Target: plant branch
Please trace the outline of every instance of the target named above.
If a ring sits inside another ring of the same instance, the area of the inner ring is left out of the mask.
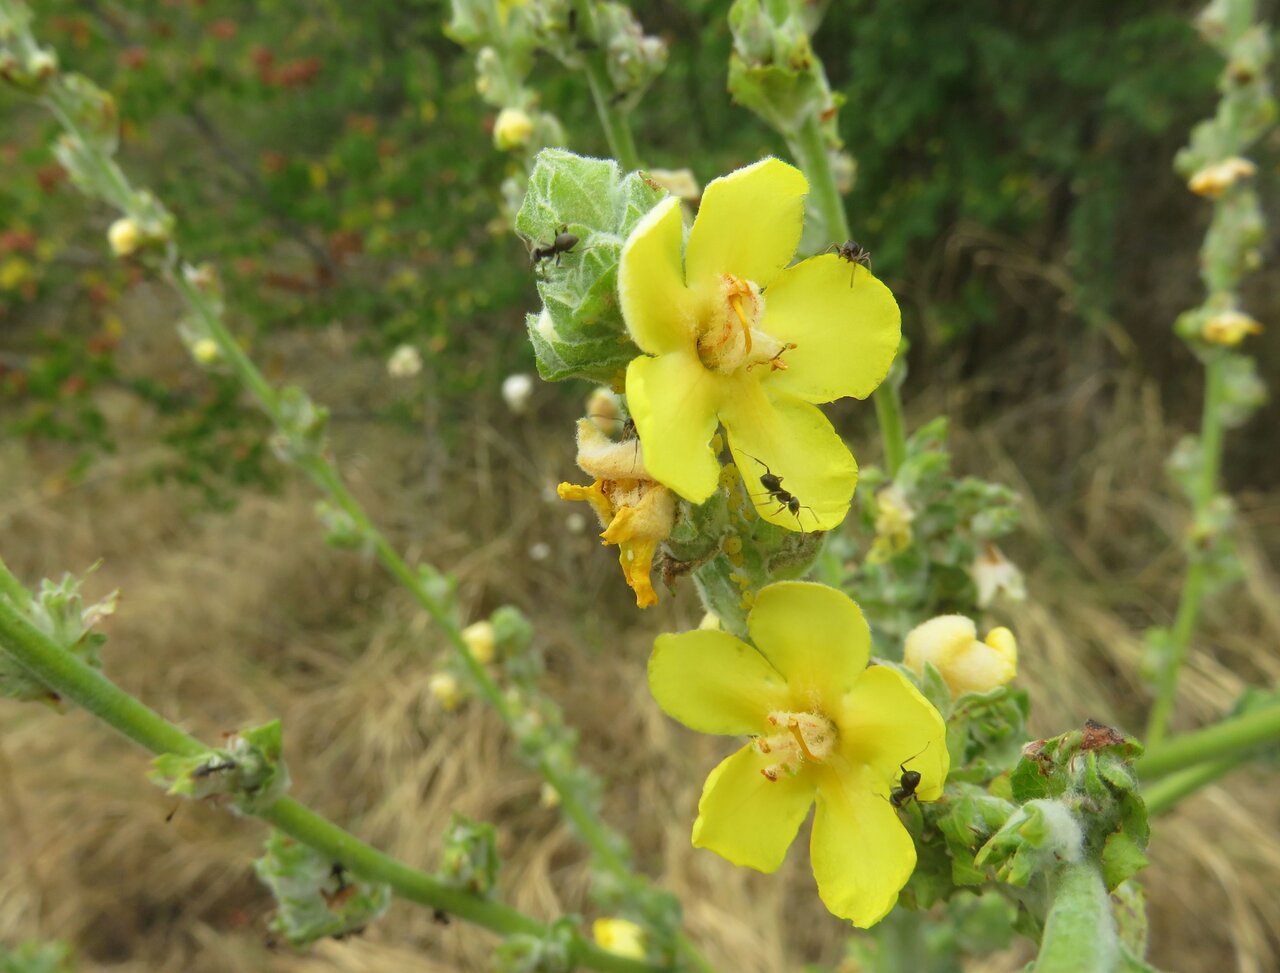
[[[1161,815],[1171,810],[1182,800],[1216,781],[1249,760],[1250,754],[1238,753],[1233,755],[1209,761],[1169,775],[1144,788],[1142,794],[1149,815]]]
[[[1191,768],[1198,764],[1226,757],[1247,756],[1247,752],[1263,745],[1280,743],[1280,704],[1264,707],[1223,721],[1210,727],[1177,736],[1153,746],[1136,762],[1135,769],[1142,780],[1150,780]]]
[[[1063,865],[1050,880],[1052,902],[1047,915],[1039,953],[1034,963],[1034,973],[1112,973],[1119,964],[1119,946],[1108,894],[1098,865],[1086,860]]]
[[[814,202],[835,242],[840,243],[850,238],[851,233],[842,198],[837,185],[819,120],[811,114],[790,144],[792,151],[809,181]],[[887,471],[891,477],[895,477],[905,458],[906,448],[903,410],[897,386],[890,375],[877,387],[872,397],[874,402]]]
[[[194,756],[206,752],[207,746],[171,723],[33,626],[11,598],[0,598],[0,649],[61,697],[74,702],[153,754],[173,753]],[[465,893],[440,881],[433,875],[411,867],[383,853],[291,798],[280,798],[258,816],[303,843],[335,859],[363,878],[386,882],[400,897],[445,911],[500,934],[546,935],[546,926],[508,906]],[[609,973],[656,973],[657,967],[585,944],[580,959],[584,966]],[[1,561],[0,576],[13,578]]]

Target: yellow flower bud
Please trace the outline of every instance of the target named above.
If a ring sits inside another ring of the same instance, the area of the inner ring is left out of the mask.
[[[698,628],[702,630],[721,630],[722,626],[719,616],[711,612],[706,612],[700,622]]]
[[[594,921],[592,929],[595,941],[603,949],[616,954],[637,959],[644,959],[646,955],[644,945],[645,932],[638,924],[623,919],[611,918],[602,918]]]
[[[214,339],[206,337],[196,341],[192,347],[192,355],[200,365],[211,365],[220,358],[220,348]]]
[[[690,169],[684,168],[676,170],[654,169],[647,170],[646,174],[653,182],[673,195],[689,203],[695,203],[700,199],[702,192],[696,178]]]
[[[429,682],[429,690],[434,698],[440,702],[444,710],[451,711],[459,706],[463,698],[461,688],[456,677],[450,673],[442,672],[433,675]]]
[[[523,110],[516,108],[504,108],[498,115],[494,125],[493,136],[495,146],[501,151],[509,151],[527,146],[534,129],[533,119]]]
[[[1253,176],[1256,172],[1256,165],[1249,160],[1239,157],[1232,157],[1205,167],[1193,174],[1188,182],[1189,189],[1196,194],[1212,198],[1216,198],[1241,179]]]
[[[136,222],[132,218],[124,217],[113,222],[108,230],[108,242],[113,253],[119,257],[129,256],[137,250],[142,241],[142,233]]]
[[[546,782],[541,785],[539,802],[542,807],[552,809],[560,806],[561,800],[558,791],[550,784]]]
[[[1016,674],[1017,654],[1016,640],[1008,628],[992,629],[985,641],[978,641],[975,623],[965,616],[946,615],[934,618],[916,627],[906,636],[904,663],[919,675],[923,673],[926,662],[932,663],[938,670],[954,696],[969,692],[987,692],[1012,680]]]
[[[1202,338],[1211,343],[1231,347],[1239,345],[1246,336],[1259,334],[1263,330],[1261,324],[1249,315],[1237,310],[1231,309],[1213,314],[1206,320],[1202,330]]]
[[[473,657],[481,664],[488,664],[495,658],[496,638],[494,627],[488,620],[482,620],[469,626],[462,631],[461,635]]]

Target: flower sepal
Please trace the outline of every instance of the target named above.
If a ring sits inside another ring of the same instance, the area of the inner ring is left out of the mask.
[[[167,794],[191,798],[229,801],[233,810],[245,815],[252,815],[267,807],[288,791],[289,775],[282,755],[282,726],[279,719],[260,726],[246,729],[229,736],[225,746],[190,755],[167,753],[154,758],[148,776],[151,781],[167,788]]]
[[[627,364],[640,353],[628,336],[617,298],[617,268],[623,244],[633,227],[667,194],[636,172],[624,176],[615,161],[587,158],[559,149],[545,149],[538,154],[523,203],[516,219],[516,229],[529,247],[543,308],[539,314],[528,316],[527,323],[540,375],[547,380],[581,377],[608,384],[618,384]]]

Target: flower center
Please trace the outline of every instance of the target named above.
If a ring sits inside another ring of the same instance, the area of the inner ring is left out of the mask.
[[[700,327],[697,339],[698,356],[706,368],[724,374],[731,374],[741,369],[749,370],[756,365],[769,364],[772,369],[785,368],[783,353],[796,346],[778,341],[759,329],[765,306],[764,296],[755,284],[729,274],[721,276],[719,289],[711,311]]]
[[[833,752],[838,734],[835,724],[822,713],[775,711],[768,715],[768,724],[778,729],[777,733],[756,738],[753,745],[758,753],[778,756],[778,762],[765,767],[761,772],[769,781],[776,781],[784,775],[793,776],[805,761],[821,763]]]

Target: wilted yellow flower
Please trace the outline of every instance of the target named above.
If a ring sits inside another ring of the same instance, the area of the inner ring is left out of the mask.
[[[592,929],[593,937],[598,945],[603,949],[616,954],[637,959],[644,959],[646,955],[644,944],[645,934],[643,928],[628,920],[616,918],[602,918],[594,921]]]
[[[970,573],[977,590],[977,606],[987,608],[1000,593],[1014,601],[1022,601],[1026,595],[1025,583],[1022,573],[1014,563],[1007,559],[996,545],[987,543],[972,565]]]
[[[1213,314],[1206,320],[1202,330],[1202,338],[1211,343],[1231,347],[1239,345],[1246,336],[1260,334],[1263,329],[1261,324],[1251,316],[1236,309],[1231,309]]]
[[[562,499],[588,501],[605,529],[600,536],[605,544],[617,544],[620,549],[619,560],[627,583],[635,592],[638,607],[644,608],[657,603],[658,599],[650,578],[652,563],[658,544],[669,536],[675,520],[675,502],[671,490],[647,476],[640,442],[635,439],[616,441],[609,438],[592,419],[578,421],[578,466],[596,479],[589,487],[562,482],[556,491]]]
[[[625,375],[628,406],[643,443],[649,474],[692,503],[702,503],[718,488],[721,466],[710,444],[718,424],[724,424],[736,467],[744,471],[760,517],[791,530],[833,528],[846,517],[858,470],[848,448],[816,405],[846,396],[867,397],[886,375],[900,341],[900,315],[893,295],[863,266],[851,266],[835,254],[819,255],[787,268],[799,244],[808,182],[799,170],[776,159],[767,159],[710,182],[686,242],[679,200],[668,196],[640,221],[625,242],[617,269],[620,305],[629,334],[644,354],[632,360]],[[759,476],[772,474],[813,518],[804,524],[774,492],[760,489]]]
[[[700,733],[753,736],[753,740],[720,763],[706,779],[692,836],[693,845],[712,850],[736,864],[771,873],[778,868],[815,800],[810,856],[821,899],[832,913],[865,928],[887,915],[916,865],[915,845],[888,797],[900,781],[904,761],[921,775],[914,796],[926,802],[939,798],[950,765],[942,716],[900,672],[887,666],[869,665],[870,631],[860,609],[836,589],[808,582],[779,582],[760,590],[746,622],[754,647],[725,632],[705,629],[657,637],[649,665],[649,687],[665,713]]]
[[[936,617],[914,628],[905,639],[904,664],[917,673],[923,673],[926,663],[931,663],[937,668],[953,695],[987,692],[1011,681],[1017,672],[1017,642],[1009,629],[1001,627],[989,632],[985,641],[978,641],[975,622],[962,615],[945,615]]]
[[[1194,193],[1211,198],[1216,198],[1241,179],[1253,176],[1257,172],[1255,163],[1240,157],[1232,157],[1202,168],[1189,178],[1188,187]]]

